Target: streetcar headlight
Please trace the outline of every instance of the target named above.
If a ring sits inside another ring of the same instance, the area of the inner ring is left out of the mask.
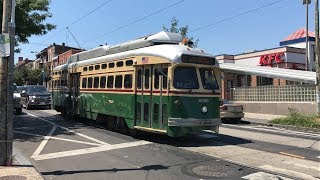
[[[207,106],[202,106],[201,109],[202,113],[207,113],[208,109]]]

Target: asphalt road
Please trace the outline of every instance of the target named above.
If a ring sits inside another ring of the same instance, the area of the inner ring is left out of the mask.
[[[310,148],[308,143],[319,142],[320,136],[309,134],[280,131],[244,125],[223,125],[220,136],[207,132],[197,133],[184,138],[175,139],[162,135],[144,133],[137,139],[121,134],[106,130],[102,125],[80,121],[63,120],[59,115],[49,110],[24,110],[23,114],[14,118],[14,147],[24,154],[46,179],[178,179],[229,179],[284,178],[308,178],[317,177],[315,173],[320,171],[316,169],[309,169],[306,174],[301,173],[294,166],[304,164],[300,160],[307,161],[306,166],[314,167],[313,162],[319,163],[319,151],[315,148]],[[291,171],[297,172],[297,174],[279,171],[280,167],[276,167],[277,161],[286,162],[285,166],[292,166]],[[291,142],[304,138],[304,143],[297,145]],[[278,159],[267,163],[266,158],[274,158]],[[299,164],[294,160],[299,159]],[[264,135],[268,133],[268,139]]]

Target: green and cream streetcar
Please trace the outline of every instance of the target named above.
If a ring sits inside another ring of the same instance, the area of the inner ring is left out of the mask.
[[[53,71],[52,80],[52,101],[54,108],[65,116],[72,117],[77,116],[93,120],[106,121],[108,129],[133,133],[137,130],[147,131],[157,133],[164,133],[173,137],[183,136],[190,132],[205,130],[212,130],[218,133],[220,123],[219,102],[221,92],[219,88],[220,80],[220,72],[219,65],[213,56],[199,49],[189,47],[183,43],[181,35],[167,32],[162,32],[113,46],[103,46],[87,51],[76,54],[70,57],[67,64],[56,67]]]

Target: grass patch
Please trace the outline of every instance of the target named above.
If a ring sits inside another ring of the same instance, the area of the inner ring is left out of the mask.
[[[290,113],[289,116],[281,118],[277,118],[273,120],[270,121],[270,123],[275,124],[286,125],[290,125],[300,127],[312,128],[316,128],[320,129],[320,117],[316,116],[318,115],[308,114],[303,114],[299,113],[296,109],[289,109]]]

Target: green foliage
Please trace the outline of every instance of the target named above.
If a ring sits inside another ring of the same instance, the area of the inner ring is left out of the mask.
[[[192,41],[193,41],[194,45],[192,46],[197,47],[199,40],[199,39],[194,40],[194,38],[192,37],[188,37],[188,32],[189,28],[188,26],[178,27],[179,22],[174,16],[171,20],[171,24],[170,28],[168,28],[164,26],[163,27],[163,31],[168,32],[179,33],[181,34],[183,38],[187,38]]]
[[[302,114],[299,112],[294,108],[288,108],[290,113],[289,112],[289,116],[282,118],[278,118],[271,121],[269,122],[274,124],[289,125],[301,127],[314,128],[320,128],[320,118],[313,114]]]
[[[25,68],[21,68],[23,69],[16,69],[14,72],[14,82],[19,86],[27,84],[32,85],[42,84],[43,80],[43,74],[41,69],[38,69],[32,70]],[[46,82],[50,80],[51,78],[50,74],[47,68],[46,67],[45,72],[46,75],[45,80]]]
[[[32,35],[43,35],[47,33],[49,31],[56,28],[57,27],[53,24],[49,23],[44,23],[46,19],[51,17],[53,15],[49,12],[49,8],[50,0],[16,0],[16,39],[17,43],[28,43],[28,38]],[[0,19],[2,23],[2,12],[3,10],[2,5],[3,0],[0,0],[1,5],[0,10],[1,15]]]

